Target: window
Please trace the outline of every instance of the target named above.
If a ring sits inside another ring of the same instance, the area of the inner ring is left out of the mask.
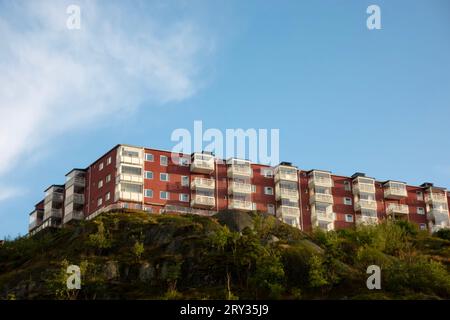
[[[255,202],[252,202],[252,210],[257,210],[257,206]]]
[[[110,165],[112,163],[112,159],[111,156],[107,158],[107,165]]]
[[[424,215],[425,213],[425,211],[423,207],[417,207],[417,214]]]
[[[149,153],[145,153],[145,161],[151,162],[155,161],[154,160],[153,154]]]
[[[275,214],[275,206],[272,204],[268,204],[267,206],[267,210],[269,214]]]
[[[426,224],[424,223],[420,223],[419,227],[421,231],[422,230],[426,230],[427,228]]]
[[[153,198],[153,190],[149,189],[145,189],[145,197],[152,198]]]
[[[122,165],[121,168],[121,172],[124,174],[136,175],[141,176],[142,174],[142,169],[138,167],[135,167]]]
[[[103,186],[103,180],[100,180],[98,183],[98,188],[102,188]]]
[[[180,157],[179,160],[179,165],[182,166],[189,166],[189,159],[182,157]]]
[[[348,222],[353,222],[353,215],[349,214],[346,214],[345,217],[345,221]]]
[[[148,179],[153,179],[153,172],[151,171],[145,171],[145,178]]]
[[[103,201],[104,200],[100,197],[99,199],[98,197],[97,204],[98,207],[102,205]]]
[[[416,195],[417,193],[417,200],[422,201],[423,201],[423,193],[421,191],[417,191]]]
[[[251,192],[254,193],[256,192],[256,185],[251,185]]]
[[[160,158],[160,165],[165,166],[169,165],[168,164],[168,157],[163,155],[161,155]]]
[[[187,176],[181,176],[181,185],[184,186],[189,186],[189,177]]]
[[[110,192],[108,192],[105,196],[105,201],[109,201],[110,199]]]
[[[160,181],[169,181],[169,174],[167,173],[160,173]]]
[[[344,200],[344,204],[347,205],[352,205],[352,199],[348,197],[345,197]]]
[[[263,171],[263,176],[266,178],[273,178],[273,170],[271,169],[264,168]]]
[[[102,161],[99,165],[99,171],[103,170],[104,166],[103,162]]]
[[[111,174],[108,174],[106,177],[105,182],[106,180],[106,184],[107,183],[111,181]]]
[[[169,199],[169,192],[165,191],[160,191],[160,199],[167,199],[165,200]]]
[[[351,191],[351,185],[349,181],[344,181],[344,187],[345,191]]]
[[[189,195],[187,194],[180,194],[179,196],[179,200],[183,202],[189,202]]]
[[[273,195],[273,188],[271,187],[264,187],[264,194],[269,195]]]

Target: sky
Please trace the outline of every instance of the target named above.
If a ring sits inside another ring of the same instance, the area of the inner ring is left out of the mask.
[[[121,143],[171,150],[175,143],[170,139],[173,131],[179,128],[193,129],[194,121],[201,120],[204,128],[231,129],[279,129],[280,160],[290,162],[302,169],[325,169],[341,175],[350,175],[358,171],[381,180],[394,179],[417,185],[427,181],[450,189],[450,2],[445,0],[349,1],[320,0],[264,1],[260,0],[170,1],[0,1],[0,214],[0,238],[27,234],[28,216],[49,185],[64,182],[64,175],[74,167],[85,167],[115,145]],[[369,30],[366,25],[368,5],[377,4],[381,11],[381,30]],[[67,7],[73,4],[80,7],[80,29],[67,29]]]

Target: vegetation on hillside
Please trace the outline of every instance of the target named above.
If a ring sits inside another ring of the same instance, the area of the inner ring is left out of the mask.
[[[0,299],[450,299],[450,243],[449,230],[431,236],[406,222],[386,222],[381,225],[326,233],[319,231],[307,234],[280,222],[272,216],[239,213],[228,211],[220,213],[213,218],[190,215],[154,215],[137,211],[121,211],[101,215],[93,221],[83,221],[76,225],[43,233],[30,238],[25,237],[6,241],[0,248]],[[82,290],[69,290],[65,284],[68,276],[66,272],[68,265],[78,265],[81,270]],[[367,267],[374,264],[381,267],[381,290],[370,290],[366,288]]]

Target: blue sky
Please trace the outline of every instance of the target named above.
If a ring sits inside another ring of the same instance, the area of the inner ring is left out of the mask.
[[[428,181],[450,188],[450,3],[444,0],[414,1],[259,1],[136,1],[125,4],[121,1],[28,1],[22,2],[0,1],[0,63],[0,161],[4,164],[0,170],[0,238],[26,233],[29,213],[48,185],[64,182],[64,174],[74,167],[84,167],[118,142],[167,149],[174,147],[169,135],[177,128],[192,129],[194,120],[202,120],[204,128],[276,128],[280,129],[280,158],[304,169],[319,168],[345,175],[360,171],[381,180],[394,179],[416,184]],[[81,30],[67,31],[65,7],[70,4],[79,4],[81,9]],[[366,7],[372,4],[380,5],[382,29],[369,31],[366,27]]]

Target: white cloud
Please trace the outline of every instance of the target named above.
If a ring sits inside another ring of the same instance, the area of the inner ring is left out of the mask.
[[[12,168],[19,158],[39,148],[46,148],[54,137],[77,127],[89,125],[95,117],[111,115],[118,111],[131,111],[143,103],[151,105],[183,100],[195,94],[199,87],[201,61],[211,49],[211,42],[202,35],[192,21],[171,22],[163,17],[159,19],[149,18],[137,8],[129,17],[130,9],[124,10],[127,14],[107,2],[96,3],[89,1],[79,3],[81,8],[81,30],[67,30],[66,25],[66,7],[73,2],[26,1],[22,3],[12,2],[0,10],[0,88],[0,165],[0,176]]]

